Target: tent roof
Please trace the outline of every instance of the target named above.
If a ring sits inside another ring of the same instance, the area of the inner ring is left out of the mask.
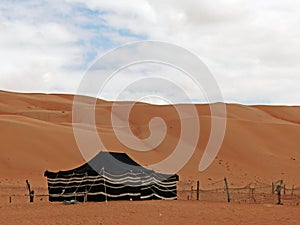
[[[45,176],[47,177],[54,178],[58,175],[69,175],[74,173],[79,174],[98,175],[101,170],[115,175],[122,174],[129,172],[140,173],[147,173],[145,174],[156,173],[151,170],[147,169],[140,165],[132,159],[125,153],[109,152],[101,151],[93,158],[87,163],[83,164],[83,165],[71,170],[55,172],[45,171]],[[169,177],[171,175],[164,174],[159,174],[163,176],[165,175]],[[178,177],[176,174],[176,178],[178,181]]]

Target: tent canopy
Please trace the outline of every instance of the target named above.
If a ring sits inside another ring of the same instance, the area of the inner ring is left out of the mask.
[[[55,172],[45,171],[45,176],[49,178],[53,178],[57,177],[57,174],[62,175],[80,174],[97,175],[103,170],[108,173],[116,175],[121,175],[129,172],[136,173],[143,173],[148,174],[155,173],[153,170],[147,169],[140,165],[129,157],[126,153],[110,152],[101,151],[92,159],[88,162],[77,168],[71,170]],[[179,179],[178,175],[172,175],[168,174],[156,173],[163,177],[168,178],[172,178],[178,180]]]

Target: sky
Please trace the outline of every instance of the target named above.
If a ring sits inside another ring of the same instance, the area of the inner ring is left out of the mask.
[[[249,104],[300,105],[300,0],[275,0],[271,1],[251,0],[181,0],[177,1],[141,0],[62,0],[36,1],[0,0],[0,90],[21,92],[75,93],[83,76],[96,60],[107,52],[124,44],[145,40],[155,40],[171,43],[182,47],[196,54],[209,69],[216,80],[225,102]],[[115,100],[117,92],[133,78],[150,77],[156,74],[179,83],[185,91],[191,94],[193,102],[205,102],[204,94],[191,84],[182,73],[166,66],[149,65],[128,68],[118,73],[101,97],[108,100]],[[168,102],[151,96],[162,96],[183,101],[174,91],[152,80],[141,88],[137,86],[123,94],[123,100],[135,100],[144,95],[148,101],[156,104]]]

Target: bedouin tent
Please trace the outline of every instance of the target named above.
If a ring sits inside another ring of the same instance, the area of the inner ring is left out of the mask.
[[[98,201],[121,200],[138,200],[161,199],[166,199],[173,200],[177,199],[177,189],[176,184],[179,179],[177,174],[166,174],[158,173],[152,170],[146,169],[130,158],[127,154],[123,153],[109,152],[102,151],[87,163],[77,168],[71,170],[55,172],[45,171],[44,175],[47,176],[49,197],[49,201],[68,201],[72,200],[83,201]]]

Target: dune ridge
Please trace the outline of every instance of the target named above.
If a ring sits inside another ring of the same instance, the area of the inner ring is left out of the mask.
[[[191,159],[179,172],[180,180],[200,180],[203,187],[207,186],[209,183],[227,176],[231,185],[244,185],[252,181],[271,182],[282,178],[287,185],[300,185],[300,179],[299,175],[300,167],[300,107],[294,106],[249,106],[234,104],[226,104],[227,112],[227,129],[222,147],[217,157],[209,168],[201,174],[198,170],[198,165],[209,138],[211,123],[209,105],[196,105],[199,117],[201,129],[198,145]],[[25,179],[31,179],[35,185],[46,186],[46,181],[43,174],[46,169],[53,170],[62,170],[76,167],[85,162],[76,144],[72,127],[72,110],[73,96],[58,94],[28,94],[0,91],[0,141],[1,145],[0,152],[0,184],[22,184]],[[180,132],[180,123],[178,115],[173,106],[159,106],[142,103],[137,103],[131,111],[129,123],[132,132],[139,138],[146,138],[150,134],[148,123],[154,117],[162,117],[167,125],[167,135],[161,144],[151,152],[142,152],[127,148],[116,137],[111,122],[111,112],[113,103],[102,100],[97,100],[96,113],[96,124],[98,132],[108,149],[115,151],[126,152],[134,159],[144,165],[148,165],[160,161],[169,155],[176,146]],[[129,103],[118,101],[117,106],[121,107]],[[88,135],[89,129],[83,126],[82,128]]]

